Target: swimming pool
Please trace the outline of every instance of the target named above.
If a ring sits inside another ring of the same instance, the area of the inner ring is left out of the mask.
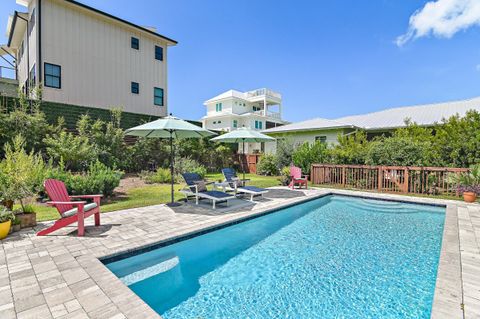
[[[169,245],[146,252],[106,263],[107,267],[157,312],[167,319],[182,318],[416,318],[430,318],[446,208],[341,196],[327,196]]]

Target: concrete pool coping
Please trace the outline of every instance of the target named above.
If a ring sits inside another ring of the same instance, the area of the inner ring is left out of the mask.
[[[331,194],[347,195],[425,204],[446,205],[445,224],[432,313],[432,318],[472,318],[480,316],[480,255],[477,238],[480,238],[480,205],[445,200],[332,189],[311,189],[306,191],[295,190],[298,197],[282,198],[280,193],[279,197],[268,198],[251,208],[225,213],[218,213],[203,209],[197,209],[184,205],[174,211],[163,205],[158,205],[114,212],[102,215],[104,227],[94,228],[89,220],[86,237],[79,238],[69,234],[74,228],[45,237],[36,237],[33,230],[17,233],[2,242],[0,253],[0,318],[161,318],[105,267],[99,259],[146,247],[208,229],[254,217],[308,200]],[[293,194],[283,188],[274,188],[285,195]]]

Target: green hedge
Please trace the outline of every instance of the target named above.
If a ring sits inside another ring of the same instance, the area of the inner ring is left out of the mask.
[[[49,123],[53,124],[56,123],[59,117],[64,117],[66,127],[70,129],[74,129],[79,118],[84,114],[88,114],[93,119],[101,119],[105,121],[110,121],[111,117],[110,110],[90,107],[67,104],[43,101],[40,108],[42,112],[44,112]],[[121,127],[125,129],[147,122],[160,118],[157,116],[153,116],[127,112],[122,112]],[[2,97],[0,104],[7,109],[7,111],[12,109],[18,99],[11,97]],[[191,122],[198,125],[198,122]]]

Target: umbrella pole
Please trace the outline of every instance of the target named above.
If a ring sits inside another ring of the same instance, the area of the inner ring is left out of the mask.
[[[172,205],[174,201],[174,157],[173,142],[173,138],[172,134],[173,134],[172,130],[170,130],[170,139],[171,157],[170,169],[171,173],[171,201]]]
[[[245,139],[243,139],[242,144],[243,157],[246,159],[247,163],[244,164],[248,165],[248,159],[246,158],[245,151]],[[245,166],[242,166],[243,174],[243,179],[242,183],[245,183]]]
[[[173,137],[173,130],[170,130],[170,138],[171,158],[170,168],[171,176],[171,202],[167,204],[168,206],[173,207],[179,206],[182,204],[175,202],[174,201],[174,156]]]

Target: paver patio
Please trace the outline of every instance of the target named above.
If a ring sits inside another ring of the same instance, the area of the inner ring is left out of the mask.
[[[34,230],[24,230],[14,234],[1,242],[0,257],[0,318],[160,318],[157,314],[128,288],[100,262],[98,258],[117,254],[195,232],[199,230],[223,224],[325,194],[333,193],[395,199],[417,202],[447,204],[447,212],[432,318],[480,318],[480,205],[451,201],[339,190],[315,189],[291,191],[283,188],[275,188],[260,202],[253,206],[249,206],[230,211],[218,211],[186,205],[171,209],[163,205],[159,205],[113,212],[102,215],[102,227],[93,228],[93,218],[88,219],[85,237],[76,237],[74,226],[44,237],[37,237]]]

